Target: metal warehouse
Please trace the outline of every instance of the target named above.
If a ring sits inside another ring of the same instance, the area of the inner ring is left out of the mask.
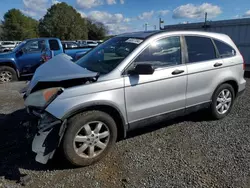
[[[215,21],[211,21],[195,23],[182,24],[172,25],[168,25],[164,26],[164,30],[171,30],[169,31],[176,30],[202,30],[226,34],[230,36],[238,47],[244,57],[245,61],[247,65],[247,70],[249,70],[250,72],[250,18],[246,18],[242,19],[227,20]]]

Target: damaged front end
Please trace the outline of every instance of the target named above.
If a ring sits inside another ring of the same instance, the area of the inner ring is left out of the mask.
[[[58,119],[51,114],[46,111],[46,109],[57,97],[63,93],[65,89],[72,87],[89,84],[97,81],[99,74],[95,72],[90,71],[81,67],[73,62],[63,54],[59,54],[38,68],[35,73],[31,80],[24,89],[20,91],[21,95],[23,96],[28,113],[36,117],[37,121],[36,122],[37,131],[36,135],[33,140],[32,149],[36,154],[37,152],[36,161],[45,164],[52,158],[57,148],[60,144],[62,138],[64,134],[65,128],[67,123],[66,120],[62,120]]]
[[[45,164],[47,163],[49,159],[52,159],[56,150],[59,146],[63,136],[66,128],[67,120],[61,121],[56,118],[50,114],[46,112],[42,112],[38,110],[27,108],[28,112],[29,113],[37,117],[37,124],[35,125],[37,128],[37,132],[33,140],[32,145],[32,151],[36,153],[37,154],[35,160],[40,163]]]
[[[31,121],[36,123],[32,126],[36,126],[37,130],[36,134],[33,140],[32,147],[33,152],[37,153],[36,161],[40,163],[45,164],[52,158],[56,150],[59,145],[64,133],[66,125],[66,120],[64,121],[58,119],[49,113],[45,110],[50,103],[59,95],[63,92],[64,89],[59,87],[53,87],[55,88],[50,88],[42,90],[37,91],[27,96],[25,100],[25,105],[28,113],[34,117],[35,117],[36,121]]]

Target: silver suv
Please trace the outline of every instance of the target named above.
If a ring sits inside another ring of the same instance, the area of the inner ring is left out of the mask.
[[[237,97],[244,92],[246,83],[243,77],[244,71],[244,60],[236,46],[228,36],[221,34],[205,32],[187,31],[170,32],[162,31],[155,32],[139,32],[120,35],[110,39],[90,51],[83,57],[76,62],[72,62],[68,56],[64,54],[58,55],[38,68],[27,88],[25,96],[25,104],[29,113],[37,117],[36,125],[38,130],[33,142],[32,149],[36,154],[36,161],[45,164],[52,158],[57,148],[61,148],[63,154],[71,164],[79,166],[91,165],[104,157],[111,149],[117,140],[126,137],[126,133],[133,129],[146,126],[159,121],[196,111],[203,108],[207,108],[212,118],[219,119],[223,118],[229,114]]]

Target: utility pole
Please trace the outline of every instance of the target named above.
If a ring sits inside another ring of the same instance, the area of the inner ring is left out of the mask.
[[[145,26],[145,30],[146,32],[149,25],[148,23],[145,23],[144,28]]]
[[[160,17],[159,20],[159,30],[163,30],[163,27],[162,29],[161,24],[165,23],[164,22]]]
[[[210,27],[207,23],[207,17],[208,15],[206,11],[205,13],[205,19],[203,28],[206,30],[206,29]]]

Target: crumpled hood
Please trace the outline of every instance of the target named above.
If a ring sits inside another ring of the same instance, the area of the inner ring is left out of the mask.
[[[33,76],[32,80],[30,82],[26,91],[26,96],[28,96],[34,87],[40,82],[57,82],[74,79],[83,78],[92,78],[96,77],[99,73],[89,71],[89,70],[83,68],[71,61],[71,57],[65,54],[59,54],[48,61],[46,62],[38,68]]]

